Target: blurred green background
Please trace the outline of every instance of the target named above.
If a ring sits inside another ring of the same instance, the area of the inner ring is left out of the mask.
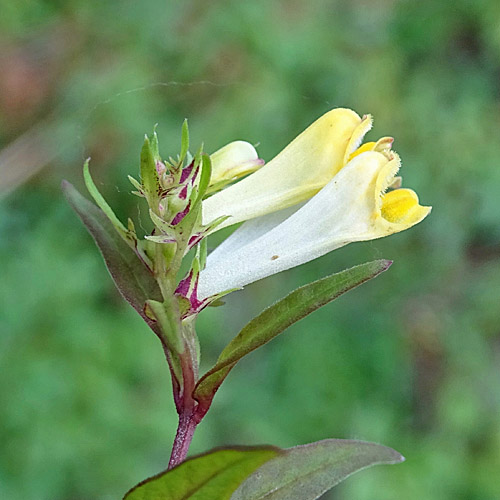
[[[225,444],[274,444],[285,447],[330,437],[355,438],[385,443],[408,457],[404,465],[379,467],[358,474],[324,497],[329,499],[488,500],[500,499],[500,167],[500,3],[496,0],[380,0],[211,2],[0,0],[0,444],[0,498],[31,500],[115,499],[140,480],[165,468],[176,424],[168,373],[159,343],[134,311],[120,299],[89,236],[63,199],[59,187],[62,177],[82,188],[82,160],[91,155],[95,180],[120,216],[139,216],[135,198],[130,195],[126,174],[136,174],[143,135],[157,123],[163,156],[178,153],[181,121],[188,117],[194,146],[203,141],[209,153],[236,138],[260,143],[259,154],[268,160],[318,116],[338,105],[373,114],[376,123],[369,139],[391,134],[402,158],[404,183],[419,192],[422,203],[434,206],[431,216],[412,230],[381,240],[348,246],[311,263],[253,285],[229,298],[226,306],[203,313],[198,322],[206,369],[225,344],[252,315],[299,284],[374,258],[395,259],[389,272],[320,310],[241,363],[228,378],[194,439],[192,453]]]

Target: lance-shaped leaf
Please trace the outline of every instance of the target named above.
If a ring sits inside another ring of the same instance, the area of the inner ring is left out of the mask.
[[[201,174],[200,181],[198,189],[198,196],[196,202],[197,204],[201,202],[207,190],[210,183],[212,168],[210,156],[203,154],[202,157],[202,161]]]
[[[104,260],[117,288],[121,294],[153,329],[156,333],[154,322],[145,315],[144,308],[147,299],[162,300],[161,292],[151,272],[144,264],[116,231],[113,225],[103,211],[86,199],[67,181],[63,181],[62,188],[67,200],[80,218],[95,241],[102,254]]]
[[[273,305],[269,307],[247,324],[222,352],[213,368],[208,371],[199,381],[194,392],[194,397],[205,406],[209,405],[213,396],[231,369],[242,357],[268,342],[294,323],[353,288],[375,277],[389,268],[392,262],[387,260],[378,260],[354,267],[311,283],[297,289]]]
[[[158,145],[156,133],[155,132],[151,139],[146,136],[144,142],[141,152],[140,159],[140,164],[141,180],[144,193],[151,208],[152,207],[157,207],[159,199],[159,190],[160,186],[156,167],[156,163],[158,152]]]
[[[352,474],[365,468],[378,464],[393,464],[403,462],[405,458],[393,449],[373,443],[349,440],[328,439],[314,443],[284,450],[284,453],[264,464],[246,479],[231,496],[231,500],[314,500]]]
[[[135,194],[141,197],[143,197],[143,189],[142,184],[133,177],[129,175],[127,176],[129,181],[134,187],[137,191],[136,190]]]
[[[89,158],[84,162],[83,172],[85,184],[89,192],[98,206],[108,218],[123,239],[130,244],[134,239],[130,233],[116,216],[112,209],[101,194],[95,185],[91,176],[89,168]]]
[[[185,119],[182,126],[181,139],[181,151],[179,155],[179,165],[183,165],[182,164],[188,152],[189,148],[189,132],[187,119]]]
[[[141,482],[125,495],[124,500],[151,500],[155,499],[176,500],[229,500],[232,494],[241,483],[245,479],[260,466],[280,453],[278,448],[267,446],[263,447],[242,447],[217,450],[189,459],[173,469]]]

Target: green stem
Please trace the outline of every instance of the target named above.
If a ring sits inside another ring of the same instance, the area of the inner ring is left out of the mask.
[[[174,384],[174,398],[179,417],[179,422],[169,462],[168,469],[171,469],[185,460],[196,428],[201,420],[197,411],[197,403],[192,396],[198,378],[199,350],[198,341],[194,327],[194,321],[187,321],[182,324],[180,315],[173,319],[172,315],[177,308],[172,309],[175,291],[177,284],[177,277],[187,244],[186,238],[179,237],[175,254],[167,266],[161,245],[156,245],[154,267],[155,275],[164,299],[163,306],[165,313],[156,317],[164,318],[169,321],[163,321],[163,328],[173,326],[171,321],[176,321],[180,327],[182,341],[184,349],[179,355],[182,384],[178,385]],[[171,357],[167,348],[166,355],[173,376],[174,372]]]

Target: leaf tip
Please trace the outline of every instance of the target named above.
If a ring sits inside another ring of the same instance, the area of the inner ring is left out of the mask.
[[[393,260],[382,259],[381,262],[382,268],[382,272],[388,270],[391,266],[393,264]]]
[[[61,182],[61,189],[64,196],[70,203],[71,201],[71,195],[73,191],[75,191],[74,187],[70,182],[65,179],[64,178]]]
[[[392,464],[397,464],[402,463],[406,461],[406,458],[400,453],[392,448],[386,447],[384,447],[387,453],[386,459],[381,463]],[[379,445],[377,446],[381,446],[383,445]]]

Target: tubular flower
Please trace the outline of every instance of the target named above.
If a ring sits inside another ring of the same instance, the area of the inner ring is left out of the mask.
[[[325,114],[311,125],[272,160],[253,174],[205,200],[203,204],[203,219],[204,225],[221,216],[230,215],[229,219],[217,227],[218,229],[295,205],[310,198],[326,185],[346,163],[350,155],[359,145],[364,135],[371,127],[371,117],[367,116],[361,118],[354,112],[348,109],[338,108]]]
[[[391,149],[392,139],[386,138],[357,147],[368,127],[360,118],[346,141],[345,129],[339,135],[342,139],[342,156],[338,152],[339,148],[331,145],[323,151],[323,158],[313,145],[315,133],[304,142],[304,136],[317,124],[336,111],[348,117],[347,110],[334,110],[319,119],[272,161],[245,180],[249,188],[243,190],[253,201],[260,198],[259,190],[268,193],[269,183],[276,186],[271,168],[267,170],[271,179],[268,183],[262,179],[262,173],[292,147],[300,160],[298,166],[289,155],[287,166],[297,183],[300,170],[313,170],[316,165],[335,165],[330,178],[309,201],[296,205],[307,197],[298,195],[294,203],[281,192],[282,203],[274,205],[274,212],[269,202],[265,204],[265,216],[252,215],[252,220],[247,221],[208,256],[206,267],[200,274],[198,296],[202,299],[229,289],[240,288],[250,283],[312,260],[351,242],[376,239],[407,229],[424,219],[432,208],[420,205],[416,193],[409,189],[399,188],[400,178],[395,177],[400,167],[400,157]],[[220,215],[237,215],[236,219],[241,220],[244,216],[239,206],[247,205],[243,199],[239,205],[230,196],[226,206],[220,206]],[[315,155],[313,164],[304,161],[305,153],[299,154],[297,143],[299,138]],[[281,161],[277,162],[284,184],[288,185]],[[307,186],[302,193],[311,193],[310,174],[305,182]],[[255,207],[252,213],[260,214],[263,210]],[[259,175],[258,185],[252,178]],[[365,132],[358,132],[362,125]],[[236,188],[240,182],[227,190]]]

